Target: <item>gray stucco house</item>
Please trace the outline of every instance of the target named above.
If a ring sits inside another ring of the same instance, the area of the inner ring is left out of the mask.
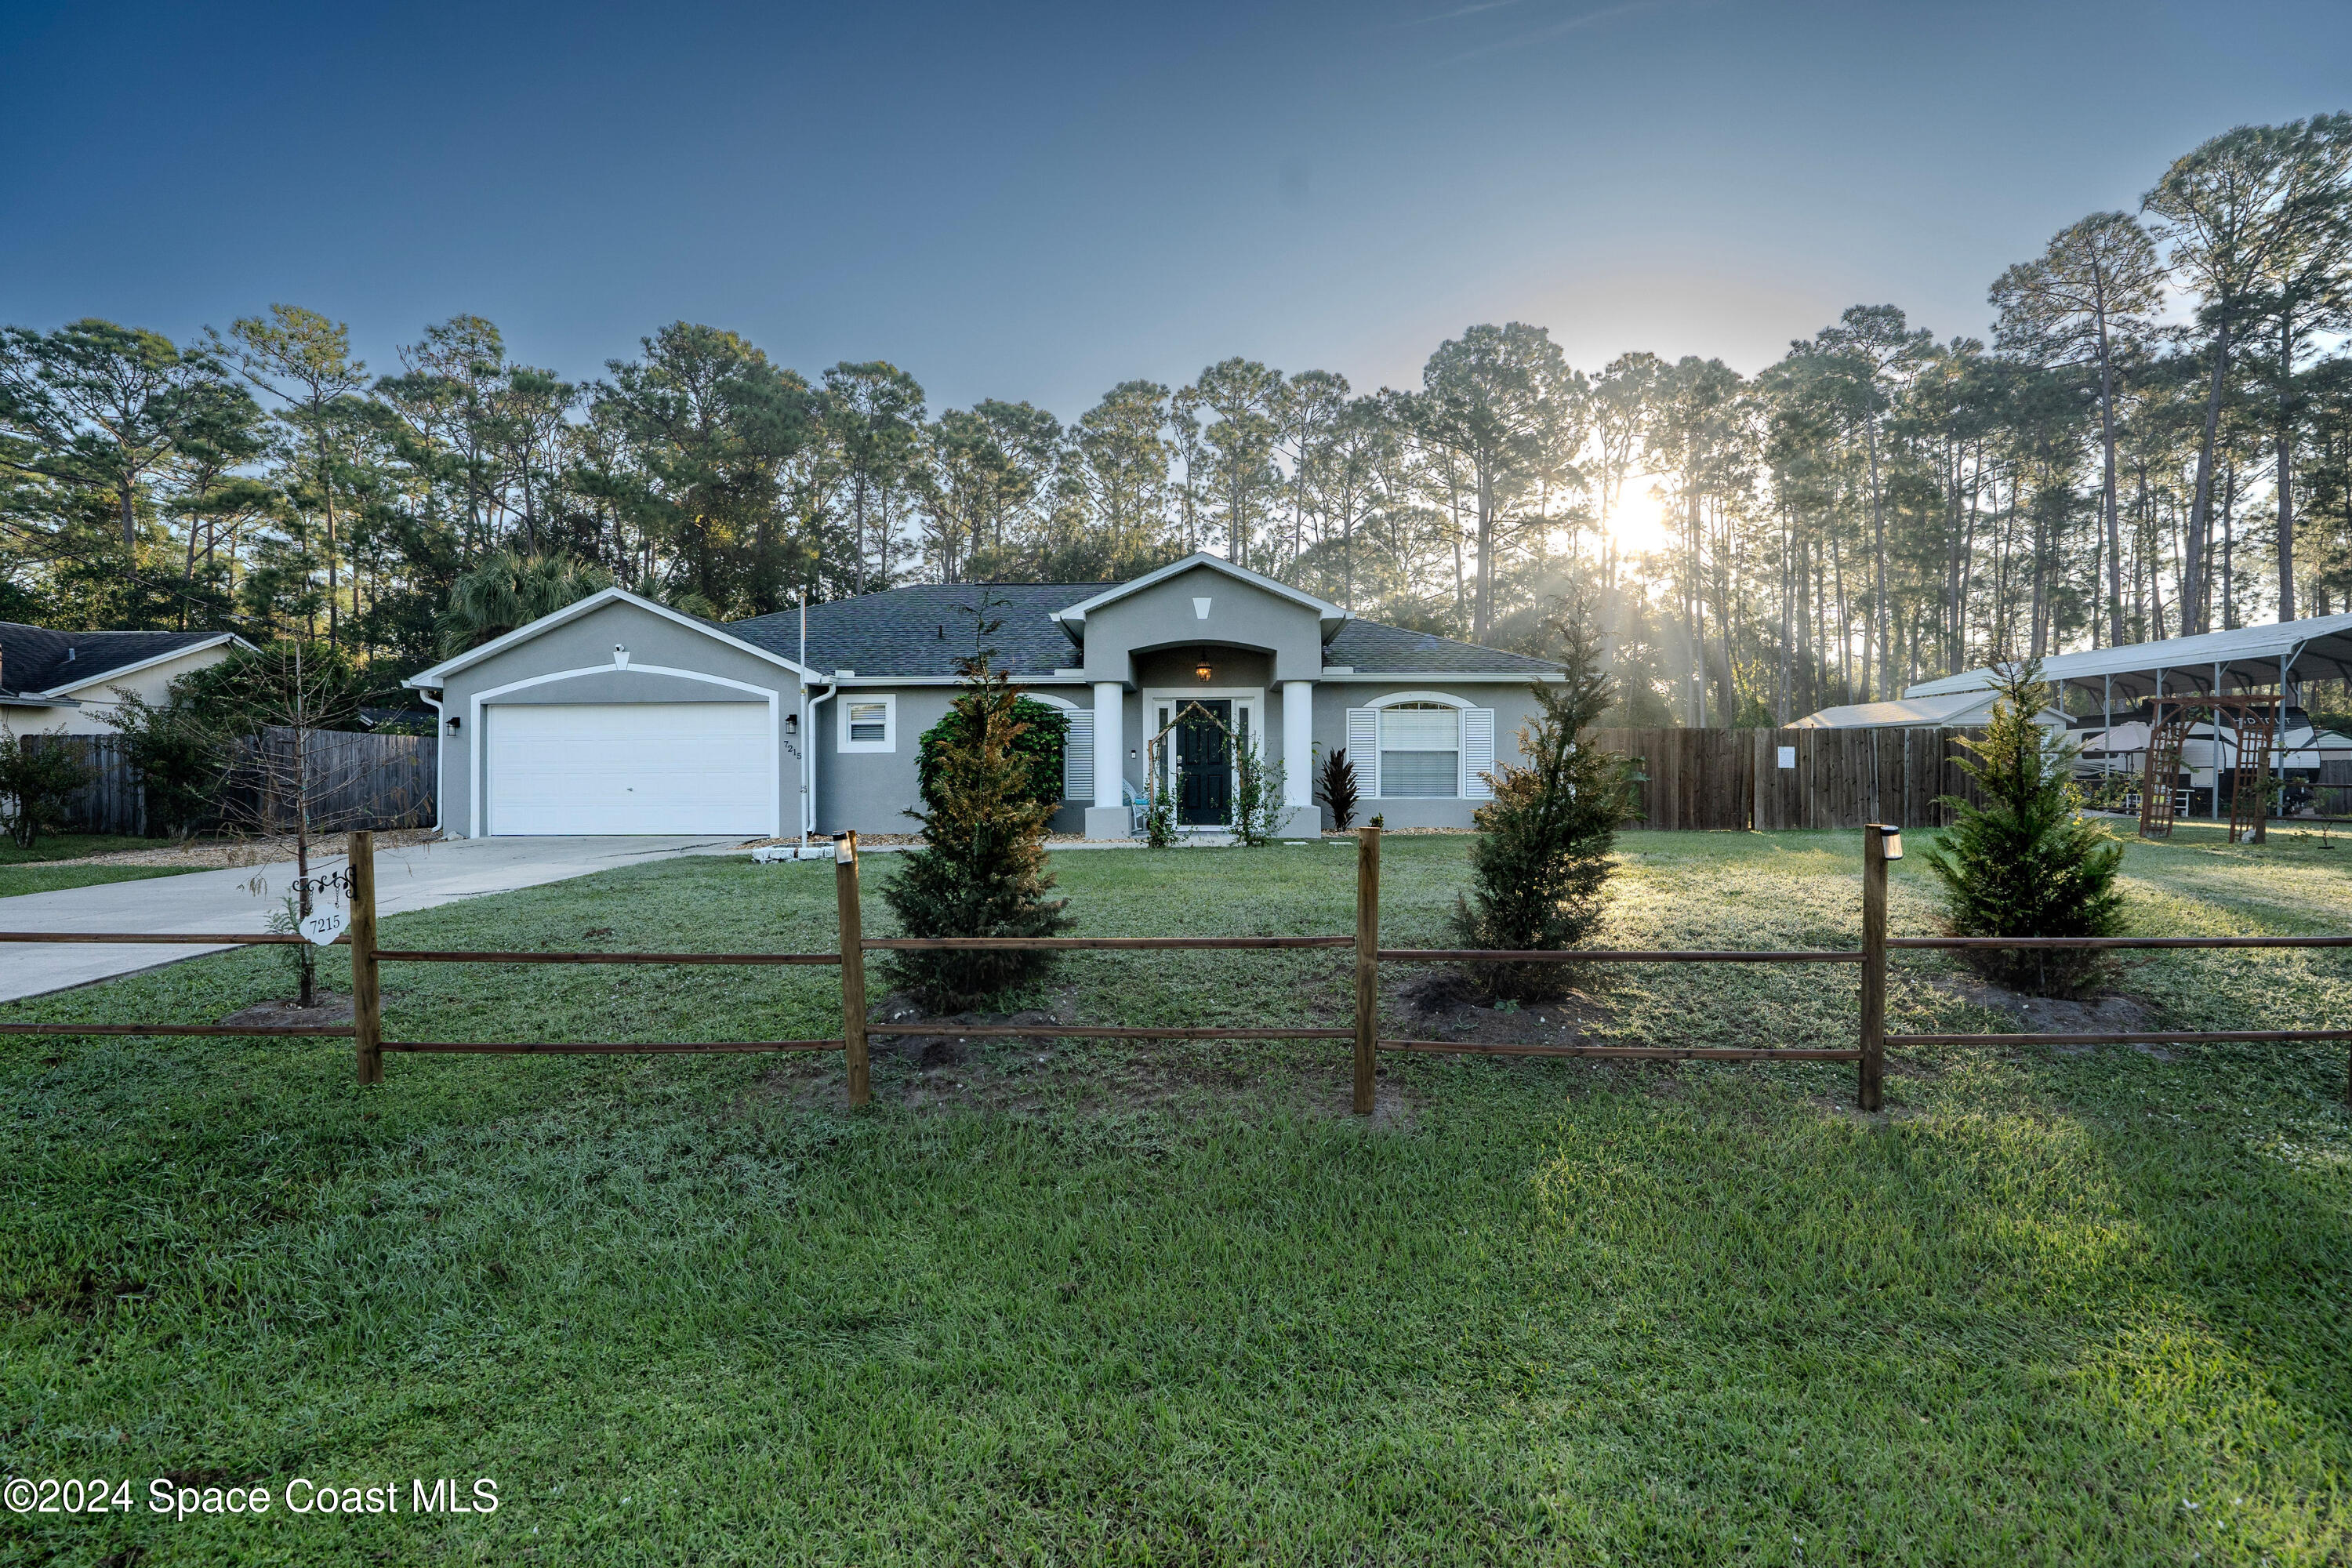
[[[1344,745],[1358,772],[1364,816],[1381,812],[1390,826],[1466,826],[1487,791],[1478,775],[1516,758],[1515,735],[1534,705],[1529,683],[1561,679],[1553,664],[1363,620],[1308,594],[1214,557],[1198,553],[1125,584],[916,585],[807,607],[805,637],[796,610],[718,626],[614,588],[419,673],[407,682],[440,710],[441,826],[457,836],[708,832],[766,837],[909,831],[918,738],[944,714],[957,687],[956,660],[974,648],[975,607],[1003,623],[987,641],[1025,692],[1070,714],[1064,803],[1054,826],[1098,837],[1126,837],[1152,757],[1176,796],[1181,826],[1206,831],[1228,820],[1238,745],[1283,761],[1293,836],[1317,833],[1325,816],[1310,796],[1321,756]]]

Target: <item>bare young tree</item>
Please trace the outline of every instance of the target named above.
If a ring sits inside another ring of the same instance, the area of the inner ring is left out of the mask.
[[[222,783],[219,796],[223,817],[231,830],[269,834],[293,832],[297,877],[288,913],[291,924],[310,917],[318,885],[310,868],[312,837],[335,826],[333,815],[367,778],[368,765],[353,740],[333,733],[355,721],[368,692],[363,676],[333,647],[289,638],[247,650],[183,681],[174,692],[202,715],[218,758]],[[299,970],[300,1006],[315,1005],[315,966],[305,944]]]

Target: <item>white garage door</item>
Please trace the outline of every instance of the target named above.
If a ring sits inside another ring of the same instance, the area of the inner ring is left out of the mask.
[[[487,833],[495,836],[714,833],[769,834],[776,822],[775,747],[767,703],[693,703],[492,705],[487,708]]]

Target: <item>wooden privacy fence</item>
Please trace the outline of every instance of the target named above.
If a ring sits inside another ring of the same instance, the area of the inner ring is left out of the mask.
[[[1975,782],[1957,763],[1967,754],[1960,742],[1983,731],[1948,728],[1738,730],[1650,728],[1595,730],[1592,743],[1634,760],[1643,779],[1637,791],[1641,813],[1633,825],[1648,828],[1734,830],[1857,829],[1873,821],[1913,828],[1947,826],[1952,814],[1936,803],[1944,795],[1977,800]]]
[[[1888,1035],[1884,1027],[1889,950],[2352,948],[2352,935],[2202,938],[1890,938],[1886,933],[1887,862],[1901,858],[1900,828],[1875,823],[1864,827],[1863,942],[1858,950],[1621,950],[1513,951],[1380,947],[1381,829],[1359,829],[1354,934],[1230,937],[865,938],[856,834],[835,841],[839,950],[832,952],[691,952],[402,950],[378,947],[373,834],[353,831],[349,845],[350,924],[335,942],[351,948],[354,1022],[351,1026],[124,1025],[0,1024],[0,1035],[330,1036],[354,1039],[359,1083],[382,1084],[383,1053],[499,1054],[650,1054],[844,1051],[848,1100],[858,1106],[870,1100],[869,1037],[952,1033],[961,1037],[1226,1040],[1324,1039],[1353,1042],[1353,1110],[1372,1112],[1378,1051],[1633,1059],[1855,1062],[1859,1109],[1882,1110],[1885,1054],[1888,1045],[2306,1042],[2352,1038],[2352,1027],[2283,1030]],[[1861,969],[1858,1026],[1853,1047],[1818,1047],[1553,1045],[1379,1037],[1379,969],[1381,963],[1499,964],[1622,963],[1855,964]],[[864,953],[878,950],[1112,951],[1318,949],[1351,951],[1354,1017],[1350,1027],[1245,1028],[1034,1025],[870,1025],[866,1019]],[[839,1038],[695,1042],[424,1042],[384,1039],[379,968],[383,963],[838,966],[843,1026]],[[304,939],[285,934],[13,932],[0,932],[0,943],[283,944]]]
[[[294,764],[297,737],[291,729],[270,728],[255,739],[230,774],[229,789],[236,797],[230,813],[240,824],[272,832],[293,831],[297,809],[306,795],[312,831],[331,832],[427,826],[436,820],[436,736],[312,731],[302,746],[301,790],[297,792]]]
[[[127,753],[122,737],[113,735],[27,735],[23,744],[40,749],[61,749],[75,758],[89,781],[67,796],[63,804],[63,826],[70,831],[143,837],[147,829],[144,794],[139,773]]]
[[[325,833],[431,826],[436,817],[436,736],[314,731],[308,735],[301,776],[308,781],[311,830]],[[26,744],[67,749],[89,773],[89,782],[65,800],[65,826],[74,831],[139,836],[148,832],[143,784],[122,737],[111,735],[38,735],[26,737]],[[246,832],[288,832],[295,827],[294,731],[273,727],[247,743],[229,768],[215,816]]]

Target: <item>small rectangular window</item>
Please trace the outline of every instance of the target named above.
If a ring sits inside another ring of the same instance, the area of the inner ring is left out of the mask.
[[[895,750],[895,696],[842,700],[840,710],[840,749],[845,752],[887,752]]]

